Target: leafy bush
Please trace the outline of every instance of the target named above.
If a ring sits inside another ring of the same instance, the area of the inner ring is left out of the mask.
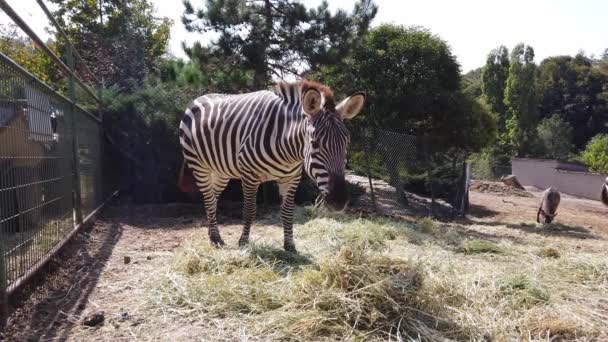
[[[598,134],[588,143],[582,155],[582,160],[590,167],[591,171],[602,173],[608,173],[608,134]]]
[[[182,160],[178,137],[178,126],[187,105],[199,93],[198,89],[183,87],[179,88],[173,85],[149,83],[132,93],[125,93],[116,88],[111,88],[102,95],[105,105],[104,124],[106,133],[112,142],[126,154],[130,156],[133,165],[135,178],[133,182],[135,199],[142,202],[151,202],[174,201],[185,199],[185,195],[179,192],[177,188],[178,173]]]

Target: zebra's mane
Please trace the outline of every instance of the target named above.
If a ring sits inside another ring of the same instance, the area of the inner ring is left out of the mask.
[[[289,104],[300,103],[302,95],[307,89],[314,88],[320,92],[323,96],[325,109],[333,111],[335,108],[335,98],[332,90],[328,87],[322,84],[316,82],[305,80],[294,82],[278,82],[275,86],[275,93]]]

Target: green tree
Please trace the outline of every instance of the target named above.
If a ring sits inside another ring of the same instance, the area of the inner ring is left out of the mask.
[[[131,89],[132,84],[141,85],[146,76],[156,69],[167,49],[171,24],[170,19],[157,16],[155,9],[150,0],[133,0],[129,1],[115,0],[50,0],[59,7],[54,13],[70,39],[83,58],[96,75],[108,84],[117,84],[124,89]],[[58,34],[57,39],[61,44],[65,44]]]
[[[398,160],[411,161],[412,147],[377,139],[371,141],[382,155],[391,157],[394,162],[381,163],[383,157],[364,153],[370,149],[370,140],[364,137],[369,130],[380,129],[430,138],[428,151],[419,145],[421,156],[439,166],[434,169],[434,177],[448,183],[438,187],[446,191],[440,195],[453,201],[455,193],[450,193],[457,170],[457,160],[468,152],[478,150],[490,142],[496,133],[495,120],[485,108],[471,96],[464,95],[461,86],[460,68],[447,43],[424,28],[382,25],[370,31],[363,43],[342,63],[325,67],[314,77],[329,85],[340,95],[346,95],[359,90],[366,90],[368,97],[363,114],[348,123],[353,137],[349,150],[352,156],[351,165],[355,170],[364,171],[371,170],[376,176],[385,177],[396,187],[404,176],[407,188],[414,191],[427,191],[429,186],[424,175],[427,170],[422,163],[413,162],[406,166],[399,164]]]
[[[0,24],[0,51],[25,69],[33,74],[41,80],[47,83],[57,85],[62,76],[58,68],[45,53],[38,49],[32,40],[21,35],[19,30],[14,24]],[[47,44],[51,50],[56,52],[57,48],[55,43],[50,40]]]
[[[431,136],[437,149],[450,147],[467,148],[471,146],[475,148],[484,143],[474,144],[469,140],[472,130],[468,127],[464,130],[463,122],[468,116],[482,113],[490,122],[492,119],[482,106],[463,96],[460,86],[459,66],[447,43],[427,30],[419,27],[406,27],[391,25],[382,25],[370,31],[364,43],[352,53],[345,63],[324,68],[316,77],[330,85],[341,94],[348,94],[361,89],[367,90],[368,100],[366,104],[365,115],[352,121],[355,131],[366,128],[383,128],[410,134]]]
[[[519,44],[512,50],[511,54],[509,72],[506,85],[504,102],[506,106],[506,122],[507,142],[514,147],[519,155],[524,155],[529,154],[534,143],[535,135],[535,129],[538,119],[538,103],[535,85],[536,79],[536,66],[534,63],[534,51],[532,47]]]
[[[478,98],[482,96],[482,68],[478,68],[473,70],[472,70],[462,76],[462,86],[464,93],[473,98]]]
[[[600,134],[591,139],[591,140],[586,147],[582,155],[582,160],[590,167],[591,171],[602,173],[608,173],[608,134]]]
[[[186,10],[183,17],[183,22],[188,30],[201,33],[214,32],[219,33],[219,38],[210,49],[204,50],[199,49],[200,54],[206,53],[220,59],[227,68],[253,70],[253,87],[258,88],[265,86],[274,75],[282,79],[288,75],[300,75],[307,70],[316,70],[321,66],[336,63],[348,53],[362,36],[367,32],[370,22],[376,15],[377,7],[372,0],[361,0],[356,3],[353,12],[349,14],[341,10],[332,15],[325,0],[317,9],[307,9],[303,3],[291,0],[205,0],[202,9],[195,9],[190,0],[184,0]]]
[[[577,149],[582,149],[592,137],[600,133],[605,133],[607,129],[608,117],[608,74],[601,73],[600,64],[581,54],[574,57],[568,56],[560,56],[550,57],[542,61],[539,67],[538,85],[540,97],[540,117],[548,117],[556,114],[573,127],[573,143]]]
[[[500,119],[500,131],[504,133],[505,127],[506,107],[504,102],[505,98],[505,91],[507,79],[509,75],[510,63],[508,50],[505,46],[500,46],[489,53],[485,65],[482,70],[481,81],[484,99],[493,113],[497,114]]]
[[[542,151],[545,157],[555,159],[567,159],[572,151],[573,147],[572,142],[572,127],[559,116],[556,114],[552,116],[544,119],[540,123],[537,128],[538,139],[541,144]]]

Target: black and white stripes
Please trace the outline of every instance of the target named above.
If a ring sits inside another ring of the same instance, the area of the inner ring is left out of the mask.
[[[223,245],[216,219],[217,199],[230,179],[242,179],[244,199],[244,226],[239,245],[248,244],[251,225],[255,216],[257,189],[262,182],[277,181],[282,199],[281,217],[284,228],[284,246],[286,250],[295,251],[292,229],[295,192],[301,178],[302,166],[315,181],[330,206],[341,209],[346,205],[344,170],[349,134],[342,119],[350,119],[360,111],[365,101],[364,94],[355,94],[336,106],[331,90],[317,83],[302,81],[295,83],[279,83],[273,91],[261,91],[239,95],[207,94],[193,101],[186,111],[180,125],[180,141],[184,157],[204,198],[211,242],[217,246]]]

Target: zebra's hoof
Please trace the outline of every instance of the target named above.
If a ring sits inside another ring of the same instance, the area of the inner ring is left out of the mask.
[[[239,239],[238,243],[239,247],[247,247],[245,246],[249,245],[249,241],[248,237],[247,239],[240,238],[242,239]]]
[[[220,248],[225,246],[225,242],[220,238],[211,238],[211,245],[217,248]]]
[[[285,251],[296,254],[297,252],[296,247],[295,249],[295,245],[284,245],[284,247]]]

